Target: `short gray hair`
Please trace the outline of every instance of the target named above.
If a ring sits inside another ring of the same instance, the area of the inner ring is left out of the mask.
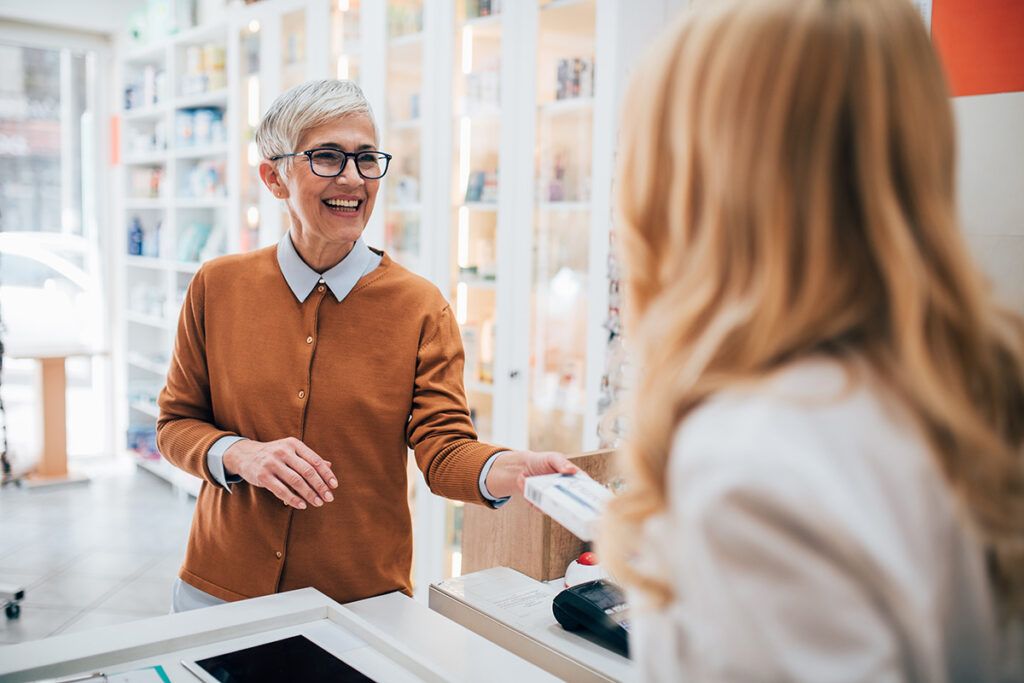
[[[375,142],[379,142],[379,132],[370,105],[359,86],[350,80],[324,79],[305,82],[290,89],[276,98],[264,115],[255,133],[255,140],[261,158],[268,159],[274,156],[300,151],[295,148],[306,131],[341,117],[362,114],[367,116],[373,126]]]

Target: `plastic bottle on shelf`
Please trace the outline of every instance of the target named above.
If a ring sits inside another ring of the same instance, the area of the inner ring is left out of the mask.
[[[556,153],[555,158],[553,172],[553,176],[549,184],[548,200],[552,202],[566,201],[565,190],[565,181],[566,169],[564,159],[561,153]]]
[[[482,321],[480,333],[480,347],[478,365],[478,379],[482,382],[488,384],[494,381],[493,371],[494,357],[495,322],[493,318],[488,318]]]
[[[143,70],[142,101],[144,106],[150,106],[155,105],[157,101],[156,88],[156,71],[155,67],[151,65],[146,65]]]
[[[128,235],[128,255],[141,256],[143,252],[143,248],[144,232],[142,227],[140,218],[137,216],[133,216]]]
[[[155,258],[159,256],[161,221],[158,220],[154,230],[150,238],[146,239],[144,234],[142,246],[142,255]]]
[[[159,198],[161,195],[161,186],[163,175],[163,170],[158,167],[156,168],[152,168],[149,173],[149,197],[154,198]]]

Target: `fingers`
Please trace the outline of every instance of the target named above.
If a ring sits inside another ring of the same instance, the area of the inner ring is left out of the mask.
[[[573,474],[579,471],[579,468],[566,458],[562,453],[554,452],[543,452],[538,454],[542,460],[541,473]]]
[[[248,478],[255,485],[265,488],[286,505],[298,509],[305,509],[309,506],[320,507],[335,500],[330,488],[338,483],[329,463],[296,438],[286,438],[265,445],[258,465]]]
[[[574,474],[578,472],[579,468],[566,458],[560,454],[553,454],[550,462],[553,468],[558,472],[562,474]]]
[[[282,479],[296,492],[300,494],[309,504],[319,507],[325,502],[333,502],[333,496],[328,485],[321,476],[318,470],[307,460],[295,454],[288,454],[283,463],[287,468],[285,475]]]
[[[286,505],[302,510],[306,509],[307,505],[303,499],[290,489],[279,479],[275,476],[267,476],[260,479],[260,485],[268,490]]]
[[[337,478],[331,468],[331,464],[322,458],[305,444],[295,438],[295,451],[297,455],[305,460],[313,466],[322,480],[328,484],[330,488],[337,488],[338,484]]]

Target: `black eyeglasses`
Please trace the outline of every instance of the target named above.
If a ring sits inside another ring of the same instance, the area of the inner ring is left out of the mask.
[[[322,177],[336,177],[342,174],[349,158],[355,159],[357,173],[365,180],[374,180],[382,178],[387,171],[392,155],[384,152],[367,150],[356,152],[348,152],[331,148],[317,148],[301,152],[279,155],[270,158],[270,161],[276,161],[285,157],[306,156],[309,162],[311,171],[316,175]]]

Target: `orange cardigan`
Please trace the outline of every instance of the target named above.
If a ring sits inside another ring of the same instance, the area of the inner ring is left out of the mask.
[[[219,599],[234,600],[312,586],[341,603],[396,590],[411,593],[412,527],[407,495],[407,447],[411,449],[430,489],[438,495],[485,505],[477,481],[486,459],[503,448],[478,442],[469,416],[463,386],[463,352],[459,331],[448,304],[436,287],[384,256],[379,267],[362,278],[340,303],[325,286],[318,286],[302,304],[292,294],[277,264],[275,247],[223,257],[204,264],[193,277],[181,312],[172,362],[159,401],[158,448],[168,462],[203,479],[180,578]],[[287,507],[267,490],[241,483],[230,493],[215,482],[206,466],[206,453],[217,439],[233,434],[263,442],[295,436],[331,463],[339,482],[333,502],[303,510]]]

